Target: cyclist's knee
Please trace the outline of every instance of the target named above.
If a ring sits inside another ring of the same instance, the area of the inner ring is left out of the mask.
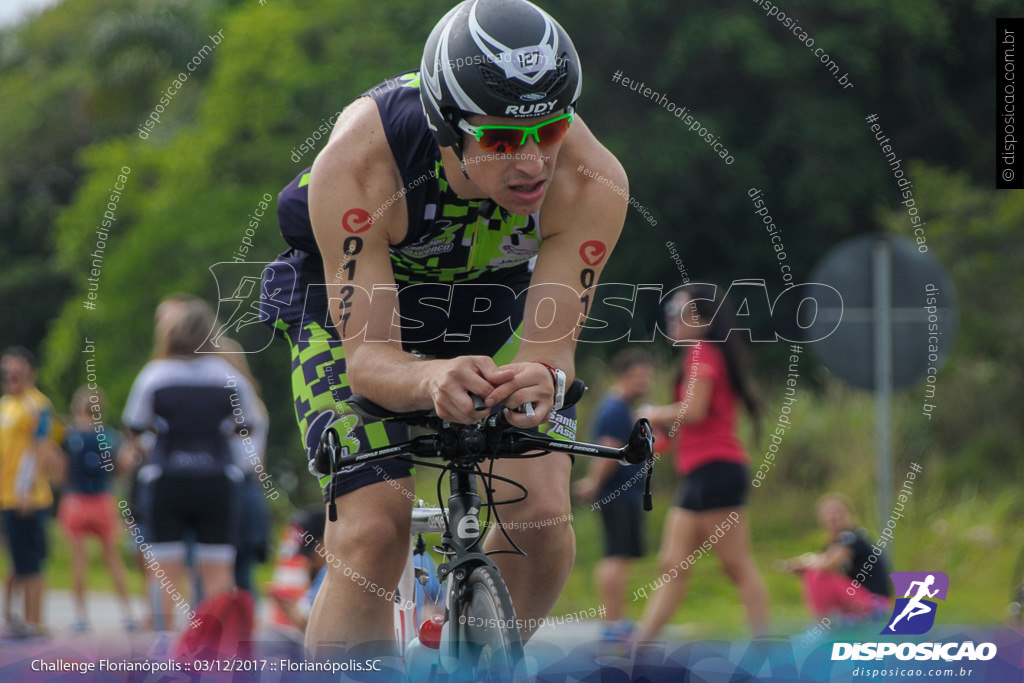
[[[409,513],[405,512],[404,517],[384,511],[367,510],[364,514],[348,519],[341,519],[337,522],[328,523],[325,538],[326,549],[346,562],[359,562],[366,560],[402,561],[400,555],[408,552],[410,546],[409,523]]]
[[[519,519],[511,523],[505,522],[512,532],[513,539],[531,556],[545,556],[547,562],[556,561],[565,561],[570,569],[575,557],[576,540],[574,530],[567,517],[546,515],[542,517],[527,520]]]
[[[517,515],[519,520],[537,529],[546,529],[570,526],[573,518],[570,502],[568,496],[559,497],[555,496],[537,496],[531,495],[524,503],[521,514]]]

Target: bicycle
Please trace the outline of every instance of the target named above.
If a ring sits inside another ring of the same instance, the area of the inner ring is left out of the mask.
[[[414,548],[423,549],[422,533],[441,533],[442,543],[434,549],[445,558],[437,572],[439,581],[447,583],[438,655],[447,654],[463,673],[475,680],[491,676],[505,679],[523,657],[523,646],[511,597],[496,565],[482,548],[481,508],[488,508],[483,527],[490,526],[492,516],[513,550],[499,551],[527,555],[509,536],[500,518],[499,506],[523,501],[529,493],[520,483],[493,473],[493,463],[496,458],[537,457],[554,451],[619,460],[625,464],[646,463],[644,506],[649,512],[654,458],[652,425],[644,418],[635,423],[628,443],[620,448],[557,439],[508,424],[501,409],[470,425],[448,423],[429,411],[394,413],[356,394],[345,401],[362,419],[395,420],[432,432],[398,444],[352,453],[342,453],[337,432],[331,427],[324,431],[317,454],[317,470],[333,474],[343,467],[402,456],[415,464],[440,469],[437,486],[438,500],[442,500],[442,481],[448,472],[450,493],[445,507],[413,509],[413,533],[417,539]],[[417,624],[415,609],[396,609],[396,629],[403,654],[408,653],[418,640],[407,627],[411,618]],[[492,482],[503,481],[521,490],[521,497],[495,502]],[[565,406],[575,405],[587,388],[578,378],[566,393]],[[411,590],[411,556],[402,582]],[[475,482],[478,475],[484,483],[486,502],[482,501]],[[332,497],[328,513],[337,519]],[[477,409],[483,409],[483,401],[473,396]],[[443,460],[441,466],[426,458]],[[481,465],[490,461],[488,472]]]

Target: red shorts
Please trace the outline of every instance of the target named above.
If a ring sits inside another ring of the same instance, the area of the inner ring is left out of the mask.
[[[64,495],[60,503],[57,519],[67,535],[73,538],[79,538],[88,534],[94,535],[103,540],[112,540],[116,535],[118,522],[115,511],[115,501],[112,495],[108,493],[91,494],[69,493]]]
[[[893,602],[885,596],[873,593],[861,585],[855,585],[847,576],[836,571],[817,569],[808,569],[803,574],[804,599],[818,619],[837,612],[843,615],[864,618],[887,615],[892,610]],[[853,594],[848,590],[853,587]]]

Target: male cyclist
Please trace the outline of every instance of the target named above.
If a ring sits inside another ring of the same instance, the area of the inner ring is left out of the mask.
[[[560,410],[564,385],[572,381],[576,329],[586,312],[597,278],[622,229],[626,202],[577,169],[585,168],[626,187],[625,171],[573,111],[581,90],[580,62],[568,35],[548,14],[525,0],[466,0],[447,13],[428,37],[420,70],[385,81],[348,105],[310,171],[302,173],[279,195],[279,221],[291,249],[267,270],[263,291],[278,290],[293,272],[302,300],[275,313],[276,324],[291,344],[297,417],[311,459],[324,428],[333,423],[349,452],[405,439],[394,422],[361,424],[342,401],[356,392],[393,411],[432,409],[449,422],[472,423],[503,402],[511,424],[571,439],[575,431],[574,413]],[[319,643],[393,640],[392,605],[379,595],[394,590],[408,555],[412,481],[410,464],[393,458],[377,466],[348,468],[334,476],[313,466],[330,501],[337,499],[337,521],[328,521],[324,545],[340,561],[330,566],[310,616],[306,644],[313,651]],[[571,460],[557,452],[537,459],[497,461],[494,472],[524,484],[530,496],[500,510],[511,536],[529,556],[496,555],[521,622],[539,623],[557,599],[574,561],[575,537],[567,519]],[[514,499],[520,493],[499,482],[496,499]],[[490,535],[486,550],[510,547],[500,534]],[[485,399],[486,409],[476,410],[470,393]]]

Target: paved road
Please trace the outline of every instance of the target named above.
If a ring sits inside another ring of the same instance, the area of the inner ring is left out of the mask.
[[[21,667],[35,657],[53,658],[59,655],[81,660],[97,660],[101,658],[122,659],[146,657],[161,658],[169,650],[172,640],[170,634],[147,631],[128,633],[123,628],[119,601],[113,593],[91,593],[86,600],[91,628],[86,634],[76,634],[70,629],[75,617],[73,597],[69,591],[53,590],[47,592],[44,604],[44,620],[50,631],[50,637],[27,640],[0,640],[0,680],[9,680],[10,666]],[[543,643],[556,646],[563,651],[571,650],[577,643],[598,640],[602,625],[596,620],[552,625],[546,624],[538,632],[528,651],[541,648]],[[265,624],[270,601],[265,599],[258,602],[257,624]],[[141,598],[135,597],[132,606],[137,619],[146,612]],[[271,637],[266,630],[261,628],[257,640],[268,641]],[[274,652],[282,652],[285,648],[279,642],[274,648]]]
[[[69,629],[74,617],[73,603],[70,591],[48,591],[44,607],[46,622],[51,631],[51,637],[28,640],[0,640],[0,681],[25,680],[33,659],[97,662],[104,658],[116,661],[150,659],[155,661],[166,659],[173,643],[173,634],[145,631],[128,633],[123,629],[119,604],[114,594],[97,593],[90,596],[88,605],[92,628],[87,634],[75,634]],[[578,620],[554,616],[555,623],[542,626],[527,646],[526,653],[534,661],[560,661],[574,651],[573,659],[593,664],[607,657],[630,657],[621,645],[599,643],[603,623],[594,619]],[[268,599],[259,601],[257,615],[259,627],[256,648],[258,656],[274,661],[283,658],[300,659],[302,650],[298,642],[287,642],[261,626],[267,623]],[[656,652],[693,640],[696,635],[689,627],[674,626],[667,630],[668,643],[652,644],[649,650]],[[136,616],[144,614],[142,600],[137,598],[133,605]]]

